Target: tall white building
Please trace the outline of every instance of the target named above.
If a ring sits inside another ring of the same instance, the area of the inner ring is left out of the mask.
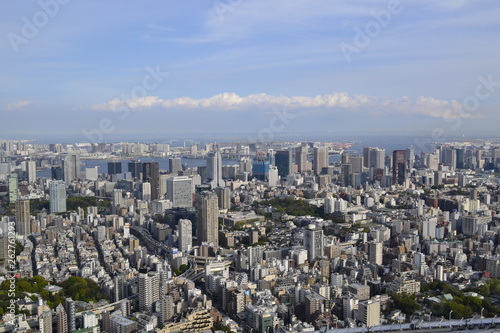
[[[66,182],[57,180],[50,182],[49,186],[50,204],[50,213],[66,212]]]
[[[178,225],[178,231],[179,235],[178,240],[178,246],[179,250],[183,252],[189,252],[192,246],[192,223],[190,220],[186,219],[180,219]]]
[[[422,224],[422,235],[423,239],[432,239],[436,238],[436,230],[437,220],[438,219],[434,218],[427,221],[423,221]]]
[[[225,187],[225,183],[222,178],[222,158],[220,152],[210,153],[207,160],[207,178],[205,182],[211,184],[212,188],[221,187]]]
[[[139,307],[140,311],[148,312],[152,312],[154,303],[160,299],[160,280],[158,272],[150,272],[146,273],[139,273]]]
[[[309,262],[311,262],[318,257],[323,256],[324,239],[323,234],[323,230],[316,228],[316,225],[310,224],[304,231],[304,246],[308,251],[308,258]]]
[[[151,183],[147,182],[143,183],[141,185],[142,200],[147,202],[151,201],[152,196],[151,189]]]
[[[419,274],[420,275],[424,275],[425,273],[426,265],[425,258],[425,254],[418,252],[416,252],[414,256],[414,263],[416,267]]]
[[[193,187],[191,178],[187,176],[179,176],[177,177],[172,177],[167,179],[167,199],[171,201],[173,207],[193,207],[193,193],[192,191]]]
[[[26,173],[27,177],[26,178],[28,182],[28,183],[32,183],[36,181],[37,180],[36,167],[36,162],[34,161],[26,161]]]
[[[378,265],[382,265],[382,254],[383,244],[380,242],[370,242],[369,245],[369,260],[370,262]]]
[[[381,311],[380,302],[372,300],[368,300],[359,303],[358,308],[358,320],[364,323],[367,327],[371,327],[380,325],[380,313]]]

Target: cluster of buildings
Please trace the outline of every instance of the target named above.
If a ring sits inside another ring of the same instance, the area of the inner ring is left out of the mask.
[[[358,154],[338,149],[350,147],[336,143],[293,142],[213,144],[172,147],[168,144],[129,143],[89,145],[40,145],[29,142],[0,141],[0,275],[8,275],[9,224],[16,223],[15,239],[23,247],[16,257],[17,278],[40,276],[50,282],[43,295],[63,292],[57,285],[76,275],[94,281],[108,298],[94,303],[68,298],[53,309],[41,295],[29,295],[18,302],[23,311],[12,318],[5,312],[0,331],[81,332],[209,332],[211,328],[236,332],[304,332],[335,328],[369,327],[412,320],[394,309],[392,295],[402,293],[419,295],[422,284],[437,281],[448,282],[462,289],[479,286],[491,278],[500,278],[500,251],[498,246],[500,225],[500,179],[496,173],[500,168],[500,142],[483,140],[473,143],[443,143],[430,152],[416,152],[411,148],[389,152],[377,147],[365,147]],[[82,160],[101,159],[106,170],[95,167],[82,169]],[[85,198],[93,198],[92,204],[68,210],[68,202],[86,203]],[[50,170],[47,177],[37,176],[37,170]],[[430,317],[428,304],[423,304],[423,312]],[[297,209],[305,204],[311,209],[304,212]]]

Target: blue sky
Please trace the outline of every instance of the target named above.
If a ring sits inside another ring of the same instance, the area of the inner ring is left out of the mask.
[[[58,136],[72,137],[81,141],[95,139],[111,141],[132,136],[156,137],[191,136],[201,133],[255,135],[266,132],[276,138],[291,133],[371,134],[398,135],[412,133],[428,136],[440,129],[448,135],[494,135],[498,132],[500,96],[500,5],[498,1],[443,0],[397,1],[274,0],[223,0],[190,2],[168,1],[114,1],[41,0],[37,1],[3,1],[0,5],[0,138]],[[277,112],[285,112],[291,116],[282,127],[272,123]],[[156,79],[147,76],[156,71],[162,73]],[[356,50],[346,57],[346,50]],[[42,7],[52,10],[49,16]],[[28,28],[33,23],[35,32]]]

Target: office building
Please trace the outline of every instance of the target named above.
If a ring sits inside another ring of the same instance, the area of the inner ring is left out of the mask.
[[[392,168],[393,178],[392,176],[393,185],[404,185],[406,178],[407,163],[406,150],[394,150],[393,153],[393,164]]]
[[[185,176],[178,176],[176,177],[172,177],[167,179],[167,199],[172,202],[172,207],[193,207],[193,189],[192,178]]]
[[[108,173],[109,175],[113,175],[122,173],[122,165],[121,161],[111,161],[113,162],[108,162]]]
[[[275,165],[278,169],[278,174],[281,179],[286,179],[287,176],[292,173],[293,162],[292,155],[291,151],[287,150],[278,150],[275,154]]]
[[[218,203],[219,209],[224,210],[230,209],[231,207],[231,192],[229,188],[227,187],[223,188],[219,187],[215,189],[218,199]]]
[[[37,178],[37,173],[36,162],[34,161],[25,161],[25,167],[26,177],[25,177],[28,183],[31,183],[36,182]]]
[[[316,225],[311,224],[304,230],[304,246],[308,251],[308,260],[310,263],[317,258],[323,256],[323,249],[324,245],[323,230],[316,227]]]
[[[151,200],[155,200],[159,199],[159,166],[158,162],[145,162],[142,166],[142,179],[144,183],[151,183]]]
[[[128,172],[130,172],[132,177],[134,178],[141,179],[142,177],[142,163],[139,161],[133,161],[135,160],[128,162]]]
[[[180,221],[179,219],[178,230],[178,249],[183,252],[188,252],[191,250],[192,244],[192,223],[190,220],[186,219],[181,219]]]
[[[9,203],[16,203],[19,197],[18,178],[18,174],[16,173],[10,173],[8,177],[8,187]]]
[[[218,199],[217,194],[207,191],[196,194],[196,205],[198,216],[198,226],[197,230],[198,234],[198,242],[200,245],[205,242],[217,246],[219,245],[218,234]]]
[[[295,149],[295,163],[297,164],[298,170],[299,173],[306,172],[308,169],[308,159],[307,161],[308,146],[306,145],[302,145]]]
[[[62,160],[62,165],[64,181],[67,183],[65,184],[70,184],[73,180],[82,178],[81,177],[81,167],[80,156],[76,154],[67,154]]]
[[[210,184],[212,188],[221,187],[225,187],[225,183],[222,178],[222,157],[219,151],[212,153],[210,153],[207,159],[207,164],[206,177],[205,183]]]
[[[16,203],[16,231],[18,235],[26,236],[31,234],[30,225],[30,200],[17,200]]]
[[[67,208],[66,207],[66,183],[63,181],[52,181],[49,186],[50,204],[50,212],[55,213],[66,212]]]
[[[313,154],[313,170],[315,175],[317,175],[321,174],[323,168],[327,167],[328,165],[328,151],[326,147],[314,147]]]
[[[181,158],[175,157],[177,158],[169,158],[169,172],[172,174],[177,175],[180,170],[182,170],[181,165]]]
[[[370,242],[369,245],[369,261],[374,264],[378,265],[382,265],[383,245],[383,243],[379,242]]]

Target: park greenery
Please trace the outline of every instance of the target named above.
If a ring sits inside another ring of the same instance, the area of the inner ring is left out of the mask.
[[[102,299],[108,299],[107,295],[102,293],[98,285],[92,280],[74,276],[63,282],[59,283],[52,283],[39,276],[35,276],[32,278],[18,278],[15,282],[15,294],[14,299],[19,300],[28,297],[34,301],[38,301],[39,297],[46,301],[48,306],[53,309],[58,305],[65,302],[66,298],[70,297],[74,300],[88,302],[96,302]],[[11,298],[9,294],[10,280],[5,280],[0,285],[0,315],[7,311],[7,307],[10,303]],[[44,288],[51,284],[64,288],[56,293],[51,293]],[[16,303],[16,312],[21,313],[18,308]]]

